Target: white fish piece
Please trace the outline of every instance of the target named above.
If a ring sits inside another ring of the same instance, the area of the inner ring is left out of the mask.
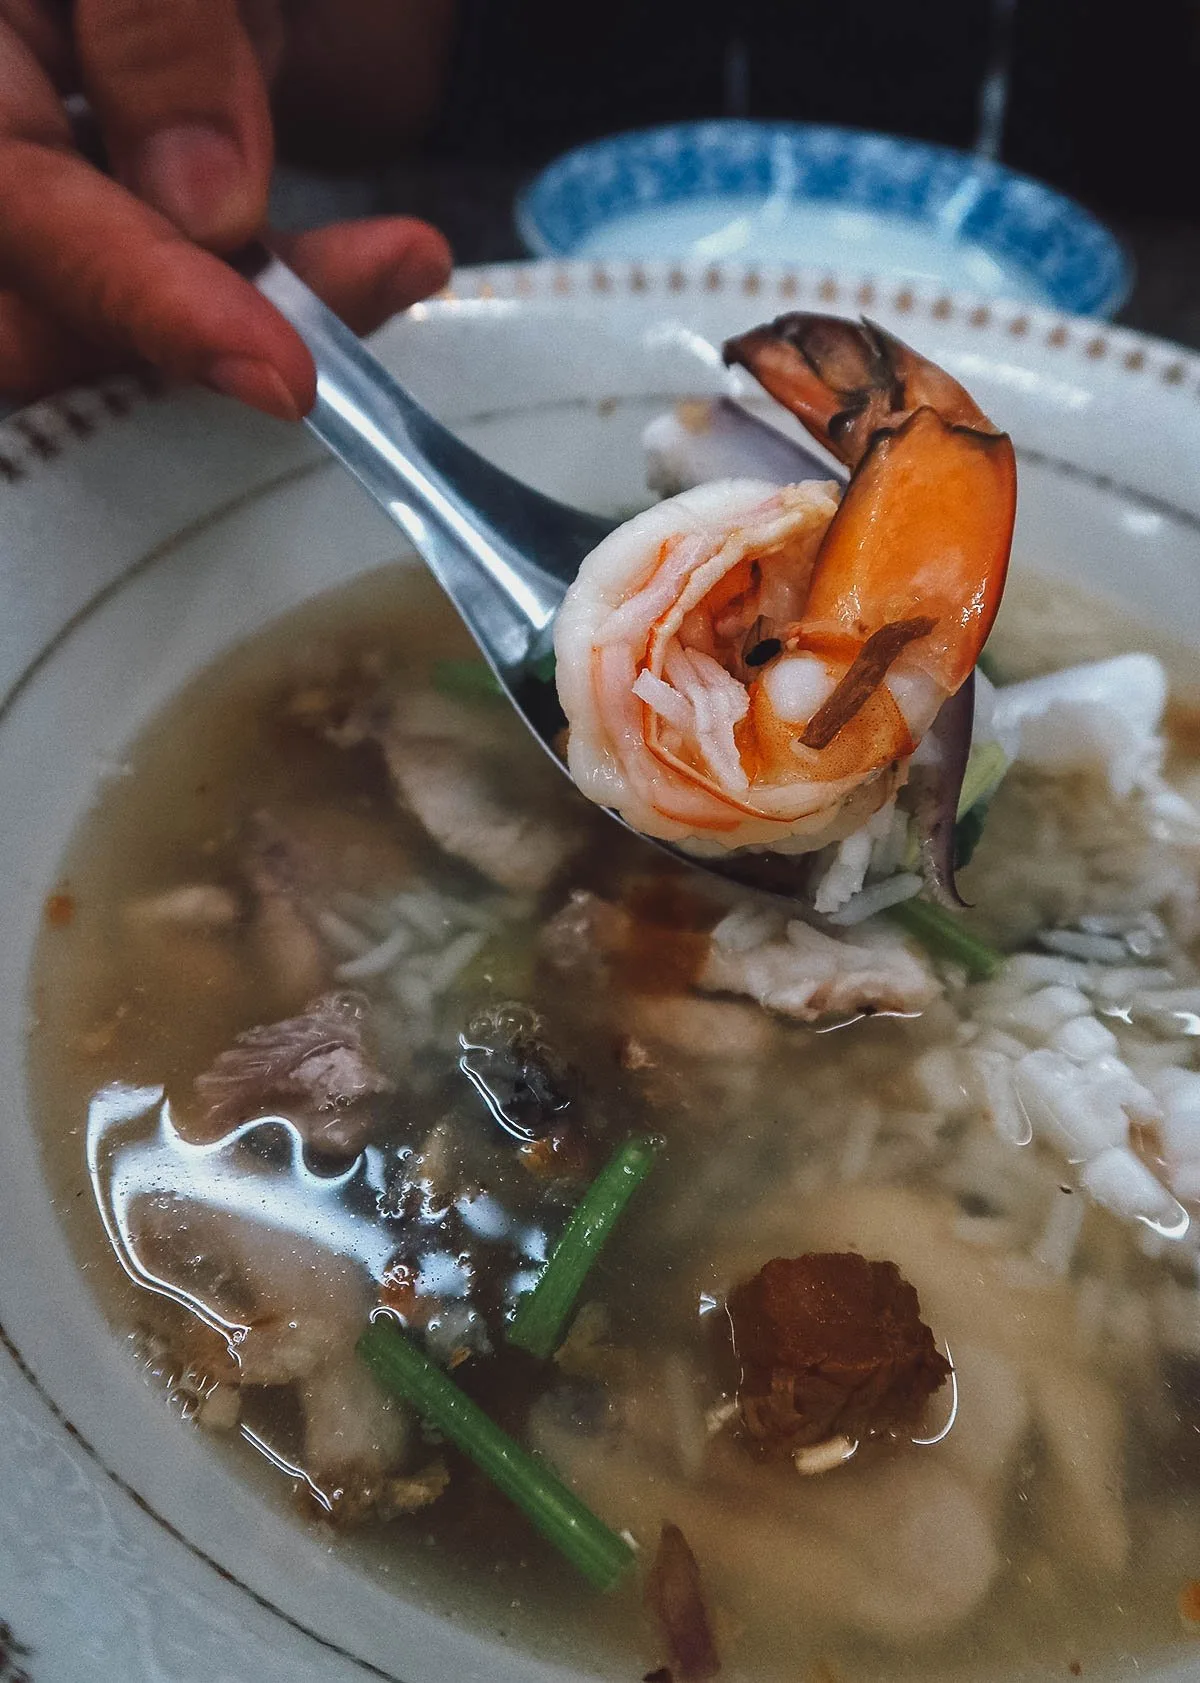
[[[817,1617],[895,1643],[950,1630],[983,1600],[1001,1566],[988,1501],[934,1453],[829,1472],[827,1476],[763,1486],[760,1470],[739,1464],[745,1452],[724,1445],[720,1434],[710,1441],[704,1484],[678,1477],[674,1443],[657,1443],[647,1430],[641,1435],[586,1436],[567,1430],[544,1407],[533,1414],[532,1429],[536,1446],[600,1515],[644,1542],[656,1535],[666,1505],[703,1560],[706,1580],[715,1599],[751,1613],[787,1607],[799,1618]]]
[[[1001,742],[1012,742],[1015,758],[1051,774],[1099,769],[1106,774],[1115,797],[1122,798],[1158,775],[1163,750],[1159,733],[1167,695],[1167,678],[1162,663],[1153,655],[1136,652],[1087,663],[1000,688],[993,698],[992,725]]]
[[[852,939],[831,937],[798,920],[791,921],[783,937],[770,938],[755,947],[730,950],[713,939],[697,984],[706,992],[746,994],[769,1009],[810,1022],[829,1015],[853,1015],[865,1011],[920,1012],[941,993],[941,984],[928,963],[897,932],[884,925],[859,928]]]
[[[991,1491],[999,1484],[1024,1440],[1031,1423],[1032,1412],[1028,1387],[1017,1363],[985,1345],[956,1341],[953,1348],[958,1404],[955,1427],[937,1447],[939,1455],[976,1488]]]
[[[400,1462],[408,1444],[412,1421],[407,1409],[384,1393],[363,1363],[350,1358],[344,1348],[301,1379],[300,1398],[304,1416],[304,1468],[319,1486],[326,1482],[325,1476],[337,1470],[379,1475]]]

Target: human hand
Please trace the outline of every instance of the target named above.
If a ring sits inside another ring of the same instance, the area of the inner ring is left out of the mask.
[[[214,254],[234,249],[262,230],[273,149],[268,87],[284,47],[285,15],[277,0],[255,0],[239,9],[236,0],[74,0],[0,0],[0,393],[25,399],[132,362],[152,365],[173,379],[200,382],[273,415],[297,420],[314,401],[315,375],[310,355],[295,332],[259,293]],[[273,244],[356,331],[366,330],[442,285],[450,268],[447,246],[436,230],[410,219],[382,218],[332,226]],[[64,97],[84,93],[104,140],[111,175],[103,174],[77,151]]]

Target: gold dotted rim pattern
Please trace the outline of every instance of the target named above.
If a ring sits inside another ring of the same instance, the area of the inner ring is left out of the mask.
[[[1200,356],[1172,343],[1084,317],[1070,317],[1044,307],[990,300],[884,280],[780,265],[560,261],[548,260],[458,270],[445,290],[407,312],[411,321],[434,321],[459,308],[524,303],[576,305],[589,299],[672,302],[688,296],[735,296],[747,298],[761,315],[807,306],[853,315],[877,310],[896,317],[1005,335],[1026,346],[1035,345],[1200,397]],[[0,489],[28,478],[31,473],[168,391],[156,375],[146,374],[74,389],[36,403],[0,423]]]

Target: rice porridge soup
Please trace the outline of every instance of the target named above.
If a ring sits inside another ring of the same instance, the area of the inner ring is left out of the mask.
[[[387,1586],[596,1677],[852,1683],[1125,1676],[1187,1652],[1200,1618],[1200,1070],[1200,689],[1196,661],[1107,602],[1022,570],[1005,585],[1006,439],[901,368],[908,395],[844,452],[850,489],[681,467],[676,446],[703,433],[694,414],[657,448],[658,482],[719,481],[654,506],[589,558],[559,617],[557,680],[575,789],[530,738],[429,577],[407,560],[308,604],[206,669],[149,725],[83,819],[44,915],[30,1056],[48,1173],[82,1268],[147,1385],[278,1507]],[[954,542],[983,582],[917,575],[902,615],[859,602],[857,642],[833,631],[841,550],[881,598],[863,487],[884,507],[903,451],[905,499],[969,478],[974,511]],[[792,873],[792,902],[703,873],[614,824],[597,806],[711,859],[767,850]],[[990,607],[951,624],[959,591]]]

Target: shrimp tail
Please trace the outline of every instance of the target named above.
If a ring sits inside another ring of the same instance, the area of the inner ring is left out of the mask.
[[[891,334],[866,319],[859,323],[828,315],[792,312],[726,342],[723,351],[725,363],[743,365],[776,400],[792,411],[819,442],[848,467],[857,468],[878,432],[897,429],[917,408],[932,407],[947,423],[994,435],[996,429],[956,380]]]

